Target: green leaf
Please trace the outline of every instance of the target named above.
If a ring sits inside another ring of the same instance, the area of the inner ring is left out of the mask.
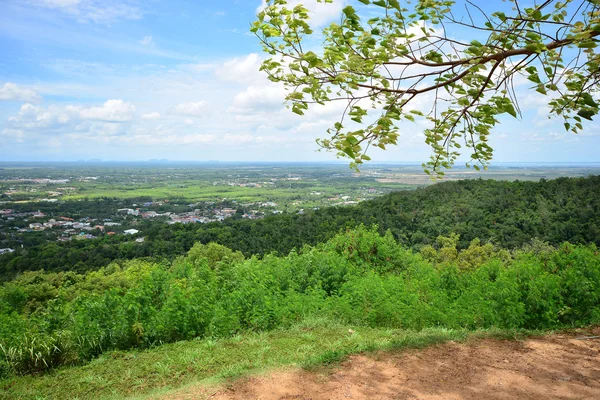
[[[389,5],[397,10],[397,11],[401,11],[401,8],[399,2],[396,0],[388,0]]]
[[[347,136],[345,140],[352,145],[355,145],[359,143],[358,139],[356,137],[352,136]]]
[[[351,148],[344,148],[342,151],[351,158],[354,158],[355,156],[355,154]]]
[[[515,118],[517,118],[517,114],[513,105],[510,101],[506,103],[504,103],[504,105],[503,110]]]
[[[578,111],[577,115],[581,116],[583,118],[588,120],[592,120],[592,117],[597,114],[596,113],[594,110],[587,109],[583,109],[579,111]]]
[[[592,49],[597,47],[597,43],[595,41],[591,40],[587,40],[579,43],[576,45],[580,48],[588,49]]]
[[[543,84],[539,84],[536,89],[536,92],[540,93],[544,95],[547,95],[547,92]]]
[[[590,107],[597,108],[598,106],[593,97],[588,93],[585,92],[581,94],[581,97],[584,102],[584,104]]]
[[[348,5],[342,11],[346,16],[348,18],[352,20],[356,20],[357,18],[356,12],[354,8],[352,6]]]
[[[303,108],[301,103],[294,103],[292,106],[292,112],[293,112],[299,115],[304,115],[304,113]]]
[[[525,49],[531,52],[540,53],[542,52],[545,47],[543,44],[539,43],[530,43],[525,46]]]

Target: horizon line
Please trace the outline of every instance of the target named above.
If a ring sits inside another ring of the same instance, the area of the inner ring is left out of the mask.
[[[0,160],[0,164],[13,164],[22,163],[26,164],[45,163],[53,163],[58,164],[63,163],[80,164],[139,163],[163,164],[170,163],[188,163],[205,164],[214,163],[237,164],[324,164],[349,165],[350,161],[328,160],[321,161],[277,160],[265,160],[240,161],[224,160],[180,160],[158,159],[136,160],[112,160],[90,159],[88,160],[22,160],[16,161]],[[493,167],[500,164],[526,164],[530,165],[573,164],[581,165],[600,164],[600,160],[596,161],[498,161],[490,163],[488,167]],[[371,165],[422,165],[425,161],[373,161],[359,165],[361,167],[367,167]],[[452,167],[465,167],[464,163],[457,163]]]

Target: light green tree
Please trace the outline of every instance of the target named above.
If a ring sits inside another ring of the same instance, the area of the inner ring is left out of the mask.
[[[343,102],[345,107],[339,119],[318,142],[321,147],[351,159],[354,166],[371,159],[367,153],[371,146],[382,148],[399,143],[399,125],[404,121],[425,120],[425,142],[432,147],[431,159],[422,165],[427,173],[443,174],[443,170],[452,166],[463,150],[470,158],[466,165],[485,169],[494,155],[488,139],[500,115],[506,113],[516,118],[520,116],[519,97],[513,82],[523,76],[540,96],[547,96],[550,114],[563,119],[565,130],[576,133],[583,128],[582,121],[591,119],[600,109],[593,96],[598,90],[600,60],[596,49],[600,32],[600,0],[494,1],[495,12],[482,8],[477,1],[429,0],[358,0],[344,8],[340,20],[316,32],[311,28],[309,11],[302,5],[289,6],[287,0],[268,0],[251,29],[257,36],[270,56],[261,67],[272,81],[282,83],[287,89],[286,102],[293,112],[301,115],[314,104]],[[424,97],[431,106],[423,112],[414,105]],[[316,39],[323,43],[314,50]],[[451,34],[460,30],[460,37]]]

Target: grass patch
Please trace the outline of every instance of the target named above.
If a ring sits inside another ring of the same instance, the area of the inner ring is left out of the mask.
[[[541,332],[522,331],[488,330],[472,332],[439,328],[426,329],[419,332],[391,329],[378,329],[350,326],[324,319],[310,319],[285,330],[278,330],[265,333],[251,333],[220,340],[208,339],[187,341],[164,345],[146,351],[116,352],[107,353],[84,366],[60,369],[44,375],[14,377],[0,382],[0,399],[89,399],[135,397],[145,397],[167,392],[193,382],[215,383],[284,366],[297,366],[309,369],[335,365],[351,354],[384,350],[399,350],[409,348],[420,348],[448,341],[464,341],[470,338],[495,338],[510,339],[521,338]]]

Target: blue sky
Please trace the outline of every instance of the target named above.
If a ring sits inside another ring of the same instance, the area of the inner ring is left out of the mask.
[[[257,40],[248,30],[261,0],[169,0],[2,0],[0,7],[0,161],[48,161],[91,159],[139,161],[148,159],[250,161],[323,161],[336,159],[334,154],[316,151],[315,138],[323,136],[339,115],[336,107],[326,107],[303,117],[296,116],[283,107],[283,90],[267,81],[257,70],[263,56]],[[540,98],[524,89],[523,121],[505,118],[493,135],[492,144],[496,151],[495,161],[599,162],[600,138],[597,125],[591,123],[581,135],[565,134],[561,121],[547,121],[545,108]],[[371,154],[374,161],[425,161],[430,154],[421,134],[422,125],[403,125],[399,146]],[[315,0],[306,0],[308,7],[315,11],[315,26],[321,26],[337,17],[344,4],[353,0],[335,0],[333,5],[315,5]]]

